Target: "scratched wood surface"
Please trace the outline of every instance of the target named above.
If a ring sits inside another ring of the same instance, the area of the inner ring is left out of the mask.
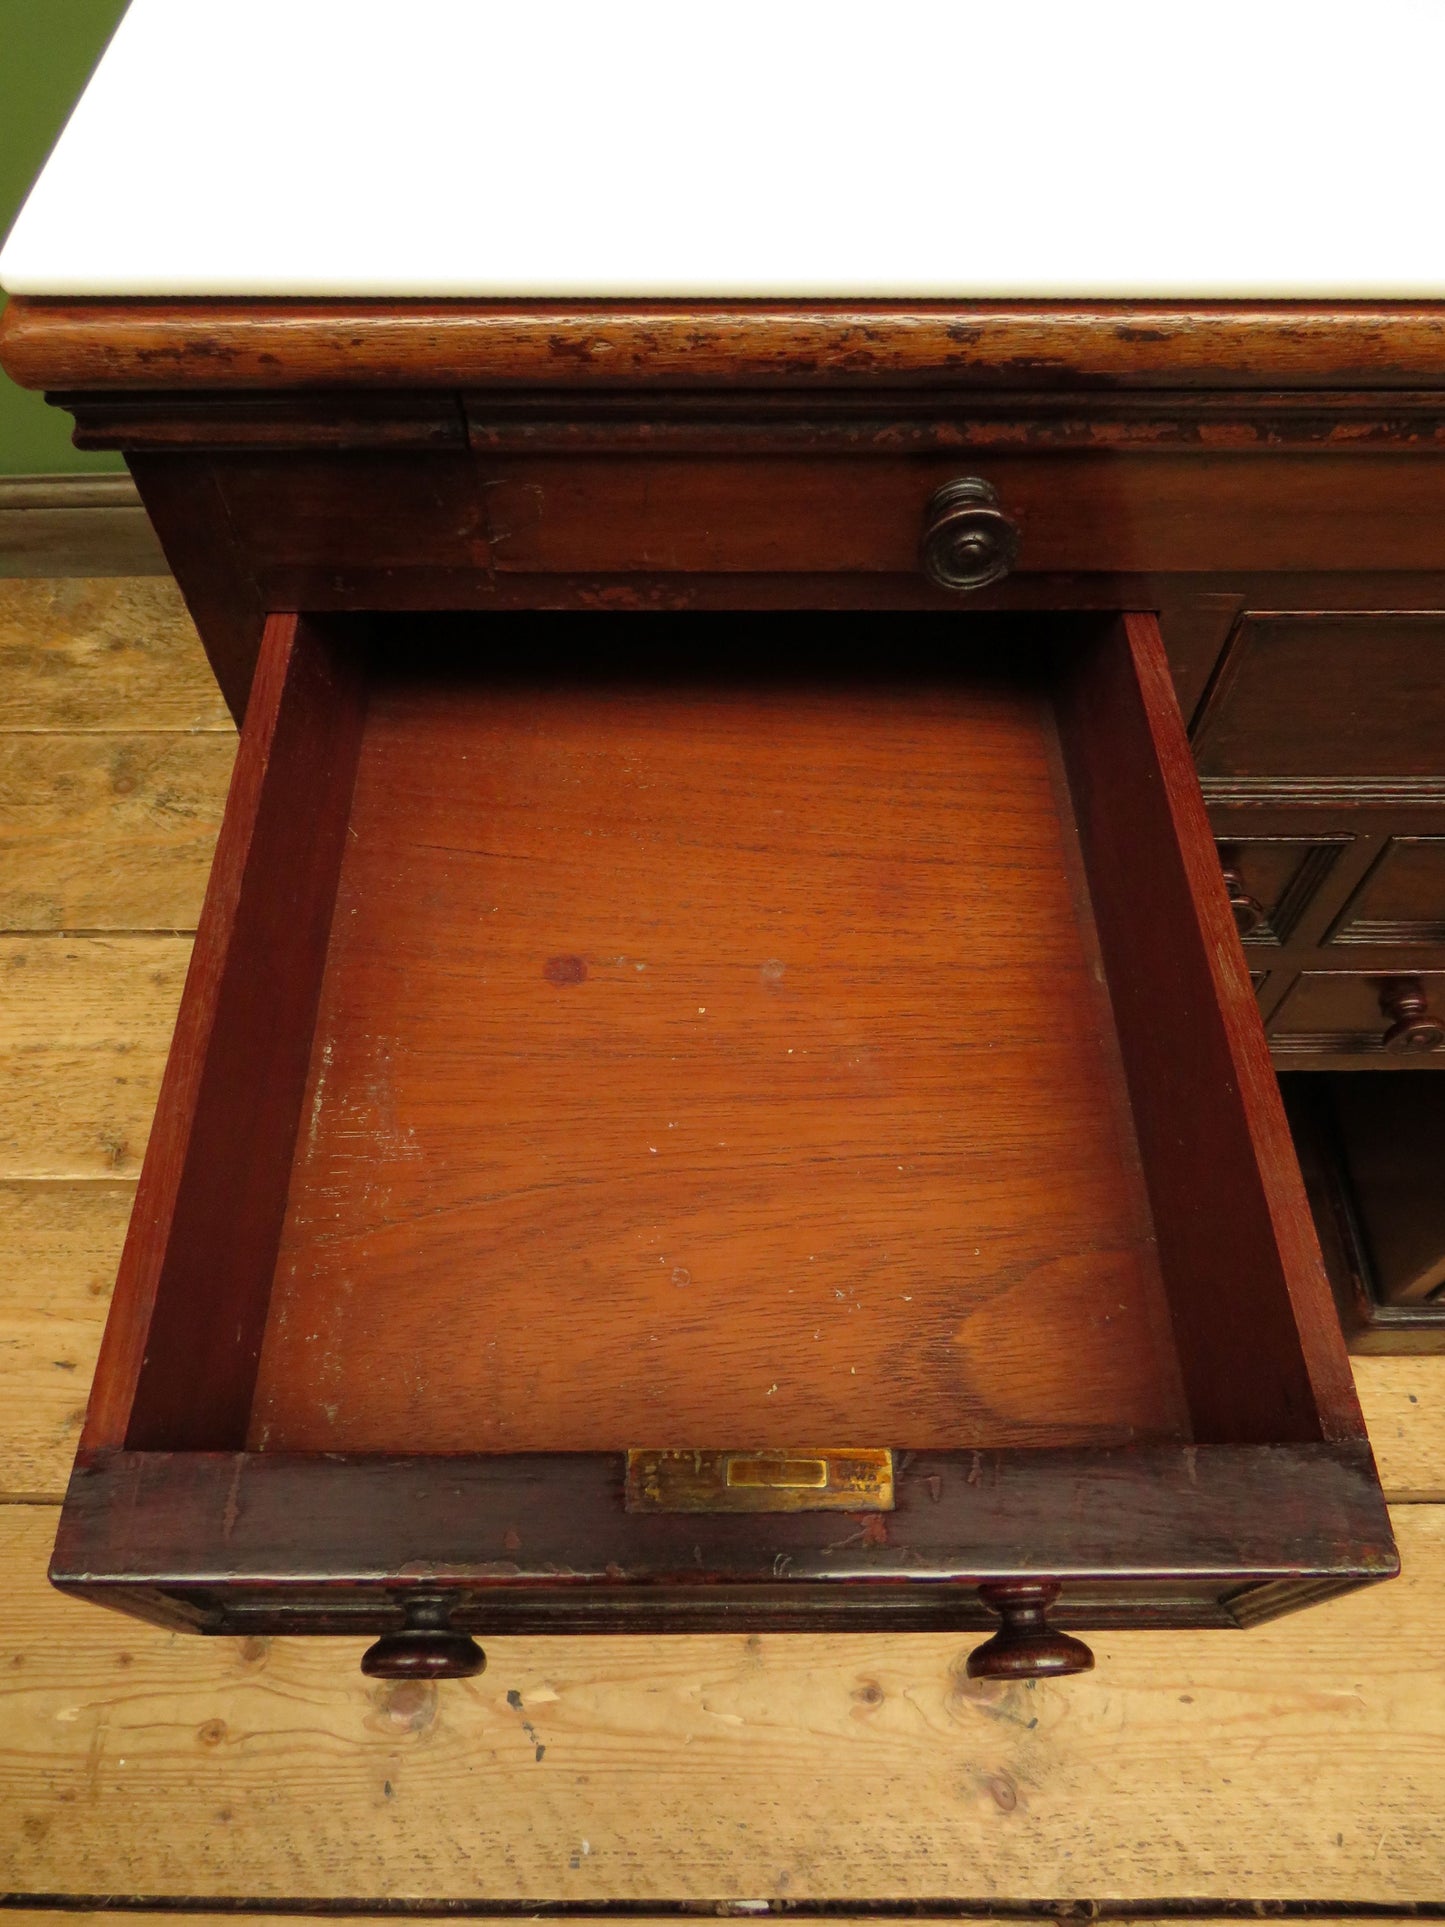
[[[285,1899],[637,1902],[833,1899],[860,1910],[875,1900],[1264,1899],[1398,1906],[1440,1900],[1445,1878],[1438,1772],[1445,1738],[1445,1358],[1359,1359],[1356,1373],[1405,1558],[1404,1579],[1247,1634],[1119,1634],[1096,1639],[1100,1668],[1090,1679],[980,1691],[963,1679],[964,1641],[944,1636],[499,1640],[484,1678],[434,1689],[363,1681],[354,1641],[211,1642],[160,1633],[53,1593],[43,1572],[189,947],[184,923],[154,923],[178,846],[158,841],[127,865],[111,861],[121,837],[98,779],[65,875],[95,924],[15,922],[31,858],[57,842],[41,811],[0,852],[0,1719],[0,1893],[97,1900],[177,1896],[264,1908]],[[0,737],[53,736],[57,768],[83,735],[210,736],[220,764],[231,754],[226,725],[169,584],[0,585]]]

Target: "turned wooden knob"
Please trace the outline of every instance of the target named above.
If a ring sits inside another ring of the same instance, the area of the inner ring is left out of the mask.
[[[1389,979],[1380,989],[1380,1011],[1390,1021],[1382,1040],[1385,1049],[1395,1054],[1409,1054],[1433,1051],[1445,1043],[1445,1020],[1428,1012],[1425,990],[1417,977]]]
[[[482,1649],[469,1635],[450,1629],[450,1605],[439,1595],[413,1595],[404,1602],[405,1629],[381,1636],[365,1653],[360,1664],[365,1675],[389,1679],[418,1679],[461,1678],[479,1675],[487,1663]]]
[[[984,1583],[977,1588],[983,1603],[1002,1617],[1000,1631],[969,1655],[966,1671],[970,1677],[1008,1680],[1060,1676],[1093,1670],[1094,1658],[1087,1644],[1048,1626],[1047,1609],[1060,1594],[1059,1582],[1047,1580],[1012,1580]]]
[[[1240,937],[1249,936],[1260,928],[1266,920],[1265,906],[1248,891],[1241,874],[1235,867],[1225,867],[1223,875],[1229,902]]]
[[[957,592],[977,589],[1006,576],[1016,560],[1019,544],[1018,528],[1001,510],[995,489],[979,477],[962,477],[943,485],[931,498],[926,512],[920,557],[924,571],[937,585]]]

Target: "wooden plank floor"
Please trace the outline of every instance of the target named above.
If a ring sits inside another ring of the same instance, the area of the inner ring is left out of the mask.
[[[191,1910],[337,1901],[360,1910],[403,1902],[490,1904],[838,1903],[864,1917],[870,1904],[1091,1900],[1158,1909],[1175,1902],[1318,1902],[1333,1911],[1438,1905],[1445,1887],[1445,1359],[1359,1360],[1358,1376],[1405,1560],[1403,1580],[1246,1634],[1117,1634],[1098,1638],[1095,1675],[1027,1688],[971,1685],[962,1672],[968,1641],[945,1636],[494,1640],[483,1679],[437,1687],[363,1681],[355,1641],[207,1641],[164,1634],[52,1593],[44,1569],[177,1000],[235,739],[170,583],[0,581],[0,1748],[0,1894],[53,1908],[183,1900]]]

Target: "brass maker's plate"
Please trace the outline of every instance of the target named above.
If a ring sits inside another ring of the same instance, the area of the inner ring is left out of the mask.
[[[892,1450],[801,1448],[725,1451],[632,1449],[627,1452],[626,1509],[630,1512],[711,1512],[886,1511],[895,1508]]]

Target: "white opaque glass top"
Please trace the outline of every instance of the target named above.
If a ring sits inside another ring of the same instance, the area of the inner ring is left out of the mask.
[[[1445,297],[1445,227],[1441,214],[1445,0],[948,0],[135,0],[0,255],[0,282],[13,292],[82,295],[930,297]]]

